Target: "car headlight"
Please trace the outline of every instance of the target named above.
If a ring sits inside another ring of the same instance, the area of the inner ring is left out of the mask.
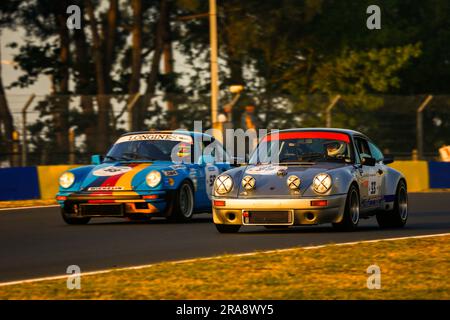
[[[151,171],[146,177],[146,182],[149,187],[156,187],[161,181],[161,174],[159,171],[153,170],[155,171]]]
[[[256,181],[254,177],[250,176],[245,176],[242,180],[242,186],[247,190],[251,190],[255,188]]]
[[[65,172],[60,176],[59,181],[60,186],[64,188],[68,188],[74,184],[75,178],[74,174],[70,172]]]
[[[214,183],[215,190],[217,193],[222,195],[228,193],[232,190],[233,185],[233,181],[231,177],[228,175],[219,175],[221,176],[217,177]]]
[[[320,173],[315,176],[313,180],[313,184],[312,184],[314,191],[321,194],[325,193],[331,188],[332,184],[332,181],[331,176],[325,173]]]
[[[292,176],[289,176],[286,182],[288,186],[291,190],[299,189],[301,182],[300,178],[299,177],[295,175],[290,175]]]

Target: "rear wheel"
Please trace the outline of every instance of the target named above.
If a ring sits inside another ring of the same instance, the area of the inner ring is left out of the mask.
[[[221,233],[237,233],[239,230],[241,226],[239,225],[231,225],[219,224],[215,224],[217,230]]]
[[[408,216],[408,199],[406,185],[404,181],[400,181],[397,187],[395,200],[394,203],[394,209],[390,211],[383,211],[379,212],[376,216],[378,224],[382,228],[399,228],[403,227],[406,223]]]
[[[169,214],[168,218],[171,220],[179,221],[181,222],[190,220],[192,218],[194,207],[194,194],[192,185],[188,181],[184,181],[175,193],[170,205]]]
[[[348,193],[346,201],[344,215],[342,221],[338,223],[333,223],[333,227],[338,230],[347,231],[352,231],[356,229],[358,225],[360,216],[360,201],[359,194],[358,190],[355,185],[352,185]]]
[[[88,217],[74,217],[67,213],[64,208],[61,208],[61,214],[63,219],[67,224],[72,225],[82,225],[87,224],[90,220],[90,218]]]

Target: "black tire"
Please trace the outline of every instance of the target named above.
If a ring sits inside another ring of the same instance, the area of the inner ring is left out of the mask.
[[[394,204],[394,209],[389,211],[381,211],[375,215],[378,223],[381,228],[400,228],[404,227],[407,221],[408,217],[408,198],[406,185],[403,180],[398,183]]]
[[[87,224],[90,220],[92,218],[87,217],[83,217],[79,218],[80,217],[74,217],[66,213],[67,212],[63,209],[65,208],[61,208],[61,214],[64,221],[65,222],[70,225],[83,225]]]
[[[217,231],[221,233],[237,233],[241,227],[240,225],[231,225],[219,224],[215,224]]]
[[[348,192],[345,207],[344,214],[343,218],[341,222],[332,224],[335,229],[341,231],[352,231],[356,230],[359,222],[360,216],[360,198],[358,190],[355,185],[351,185],[351,186]]]
[[[171,202],[169,209],[168,215],[167,219],[179,222],[184,222],[189,221],[192,217],[194,209],[194,194],[192,185],[189,181],[184,181],[176,191],[173,195],[172,199],[168,200]]]

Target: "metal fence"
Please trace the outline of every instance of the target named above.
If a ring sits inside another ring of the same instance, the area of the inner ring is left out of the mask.
[[[0,166],[20,166],[46,164],[88,163],[92,154],[105,152],[111,143],[122,133],[133,130],[170,129],[193,129],[194,121],[203,121],[203,129],[210,127],[209,96],[189,96],[178,94],[148,97],[142,96],[113,95],[102,97],[108,101],[108,144],[99,147],[97,142],[99,135],[99,96],[62,96],[8,95],[7,100],[14,119],[15,133],[11,142],[2,137],[0,144]],[[441,146],[450,144],[450,96],[433,96],[425,95],[403,96],[380,95],[366,96],[353,96],[337,95],[329,97],[317,95],[293,97],[253,96],[251,100],[247,99],[237,103],[227,116],[233,120],[228,127],[241,128],[246,105],[250,100],[255,106],[255,125],[260,128],[279,129],[298,127],[337,127],[353,129],[365,133],[385,151],[401,159],[421,158],[427,160],[439,160],[438,150]],[[220,104],[224,107],[231,97],[222,97]],[[0,133],[5,131],[0,126]],[[61,135],[66,140],[60,141]]]

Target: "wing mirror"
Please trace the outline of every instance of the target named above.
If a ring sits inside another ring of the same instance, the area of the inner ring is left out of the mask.
[[[104,157],[100,155],[92,155],[91,158],[91,164],[96,165],[98,165],[102,163],[104,159]]]
[[[375,166],[376,162],[377,161],[373,158],[369,157],[363,157],[362,160],[362,164],[368,166]]]
[[[394,162],[394,156],[392,155],[384,155],[383,162],[385,164],[389,164]]]

